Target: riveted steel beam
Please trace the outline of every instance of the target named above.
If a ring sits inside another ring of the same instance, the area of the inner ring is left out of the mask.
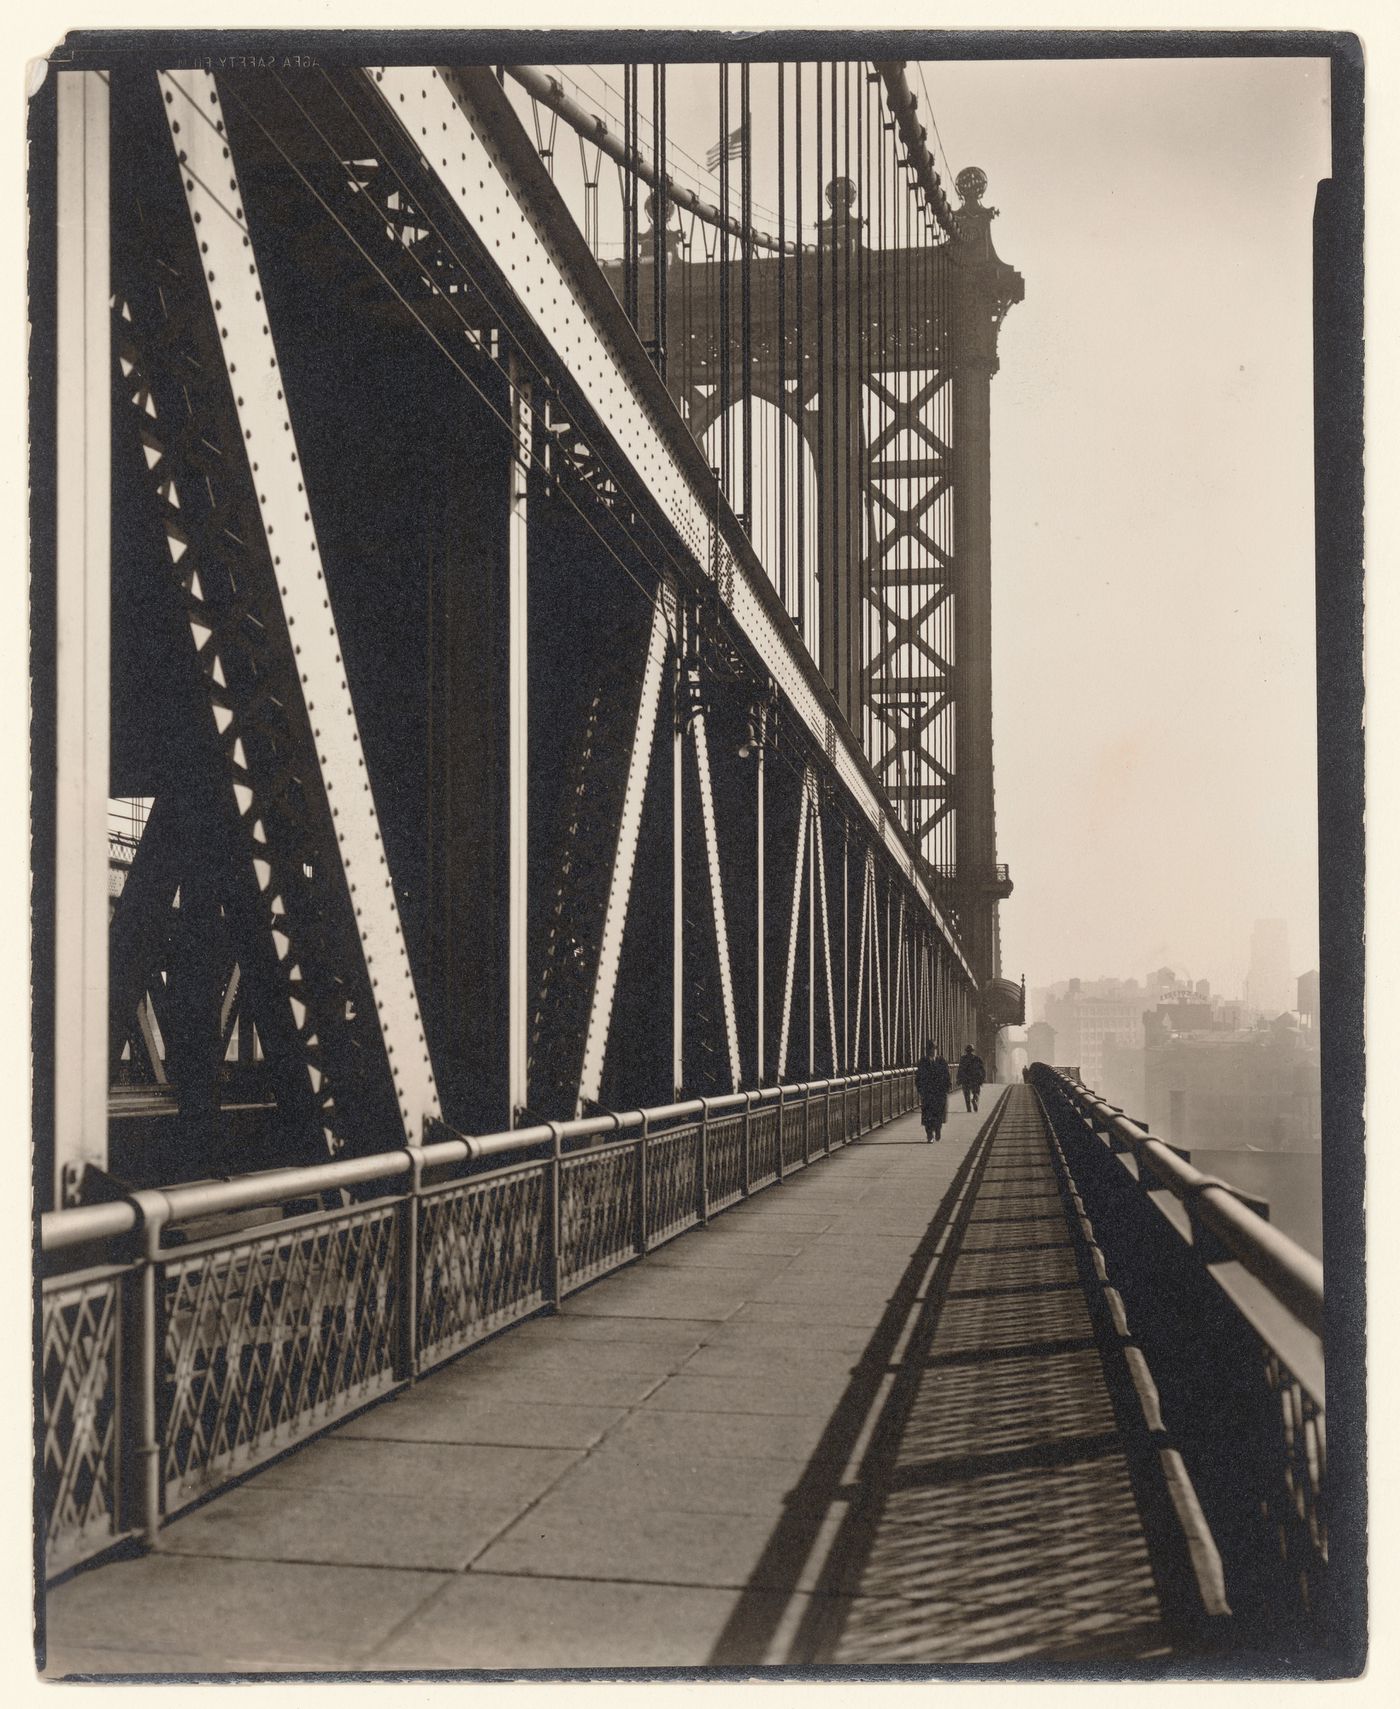
[[[692,730],[697,766],[701,813],[709,877],[712,913],[721,988],[724,1026],[732,1088],[737,1091],[742,1083],[741,1062],[729,943],[724,904],[723,886],[705,717],[702,711],[693,720]]]
[[[303,766],[313,773],[301,782],[323,793],[331,837],[315,851],[321,908],[350,910],[367,977],[371,1004],[402,1129],[382,1134],[382,1147],[418,1139],[424,1119],[439,1115],[437,1091],[340,648],[273,337],[215,78],[204,72],[158,73],[159,87],[197,244],[203,277],[266,547],[264,570],[271,570],[266,616],[284,623],[293,654],[301,704],[278,707]],[[336,969],[306,966],[316,932],[291,893],[300,887],[302,849],[275,846],[272,794],[286,789],[236,749],[230,755],[239,814],[249,838],[258,885],[330,1145],[337,1145],[336,1118],[326,1104],[326,1081],[343,1094],[354,1081],[353,1055],[370,1041],[364,1025],[334,1060],[325,1053],[326,1036],[364,1018],[344,1014],[355,1000],[339,993]],[[222,656],[204,657],[217,636],[192,613],[191,628],[211,684],[226,673]],[[237,708],[214,698],[215,719],[225,739],[238,721]],[[290,827],[296,814],[279,816]]]
[[[533,428],[530,385],[520,374],[518,361],[510,359],[511,454],[507,480],[507,603],[508,701],[507,724],[508,817],[507,978],[509,984],[507,1022],[507,1101],[512,1126],[528,1106],[530,995],[528,969],[528,857],[529,853],[528,810],[529,745],[528,736],[528,472],[531,464]]]
[[[643,668],[641,689],[628,764],[621,816],[610,877],[600,946],[586,1028],[578,1107],[599,1097],[637,851],[645,794],[676,611],[674,591],[664,583],[655,602]]]
[[[796,973],[796,965],[807,835],[810,812],[810,768],[805,768],[800,795],[789,928],[789,940],[784,987],[776,1077],[781,1081],[786,1074],[791,1015]]]
[[[856,735],[842,717],[736,520],[717,496],[707,464],[590,253],[493,77],[485,70],[378,67],[364,73],[382,107],[376,122],[391,120],[479,240],[508,295],[513,337],[535,341],[554,364],[562,361],[584,412],[596,423],[620,472],[646,499],[658,524],[658,556],[689,585],[719,598],[735,628],[783,697],[800,728],[827,753],[830,770],[851,807],[907,874],[916,846],[885,807]],[[969,970],[927,883],[916,867],[910,884],[967,977]]]
[[[832,1073],[839,1074],[845,1071],[837,1046],[836,1009],[834,998],[834,977],[830,919],[828,906],[824,846],[819,805],[813,802],[813,839],[815,856],[821,939],[824,965]]]

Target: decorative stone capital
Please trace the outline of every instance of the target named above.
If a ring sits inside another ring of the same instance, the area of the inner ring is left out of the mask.
[[[992,242],[990,225],[998,210],[982,205],[988,182],[985,172],[973,165],[959,171],[955,183],[962,204],[954,213],[955,240],[951,250],[958,287],[958,317],[955,364],[995,373],[998,367],[997,334],[1009,307],[1024,299],[1024,282],[1020,274],[997,256]]]

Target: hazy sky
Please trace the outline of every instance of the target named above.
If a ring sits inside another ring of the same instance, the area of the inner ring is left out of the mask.
[[[1165,960],[1232,992],[1240,987],[1255,917],[1285,918],[1297,971],[1316,961],[1315,703],[1311,411],[1311,220],[1317,180],[1329,172],[1328,66],[1316,60],[926,64],[937,124],[955,170],[972,162],[987,171],[998,253],[1024,273],[1027,297],[1005,320],[993,393],[994,686],[999,850],[1017,885],[1002,913],[1004,969],[1036,985],[1075,974],[1138,976]]]
[[[1287,920],[1295,972],[1316,964],[1315,748],[1311,408],[1311,221],[1317,181],[1329,171],[1328,69],[1325,60],[924,63],[924,76],[952,171],[973,163],[987,171],[998,252],[1024,273],[1027,297],[1006,318],[993,394],[994,686],[999,850],[1017,886],[1002,912],[1004,970],[1035,985],[1075,975],[1138,976],[1166,961],[1232,994],[1240,989],[1256,917]],[[700,157],[715,137],[715,67],[672,67],[668,95],[671,139]],[[773,70],[754,69],[755,203],[776,204]],[[621,237],[615,186],[603,185],[604,246]],[[557,161],[566,196],[579,176],[576,144],[566,136]],[[601,95],[593,73],[575,71],[591,98]],[[739,122],[736,72],[730,124]]]

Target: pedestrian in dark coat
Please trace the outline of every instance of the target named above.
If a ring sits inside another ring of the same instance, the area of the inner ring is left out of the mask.
[[[971,1112],[978,1109],[981,1088],[987,1077],[984,1062],[969,1043],[958,1063],[957,1082],[964,1092],[966,1109]]]
[[[951,1075],[948,1063],[938,1051],[934,1041],[929,1039],[916,1070],[916,1088],[921,1101],[921,1119],[929,1143],[941,1139],[941,1129],[946,1119],[948,1098],[951,1085]]]

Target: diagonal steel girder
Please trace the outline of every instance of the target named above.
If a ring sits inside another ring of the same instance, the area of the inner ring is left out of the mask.
[[[373,1047],[345,969],[312,964],[330,951],[322,928],[309,925],[312,914],[341,916],[361,952],[369,994],[358,998],[372,1013],[402,1123],[399,1135],[383,1134],[381,1144],[415,1140],[439,1106],[413,979],[329,599],[253,245],[223,122],[220,92],[211,73],[159,72],[158,85],[198,246],[207,313],[212,315],[239,437],[233,476],[250,480],[264,540],[249,560],[263,593],[262,622],[281,626],[294,660],[289,688],[276,709],[304,797],[298,813],[287,800],[291,781],[286,772],[274,778],[248,754],[261,706],[236,704],[235,677],[218,649],[219,631],[199,618],[199,585],[189,588],[191,629],[210,688],[213,717],[227,746],[230,780],[272,941],[329,1143],[335,1147],[344,1115],[333,1099],[354,1083],[354,1054]],[[309,897],[303,879],[311,853],[321,893]]]
[[[377,67],[358,74],[360,101],[373,98],[378,126],[391,125],[479,241],[510,295],[511,336],[531,344],[546,364],[564,360],[580,414],[595,424],[618,472],[649,506],[670,540],[668,566],[699,592],[717,593],[728,617],[764,672],[775,682],[797,724],[827,753],[829,768],[858,821],[864,821],[904,875],[965,977],[971,974],[951,926],[918,868],[918,848],[885,804],[857,737],[845,724],[737,522],[717,494],[704,458],[613,296],[494,79],[486,70]]]

